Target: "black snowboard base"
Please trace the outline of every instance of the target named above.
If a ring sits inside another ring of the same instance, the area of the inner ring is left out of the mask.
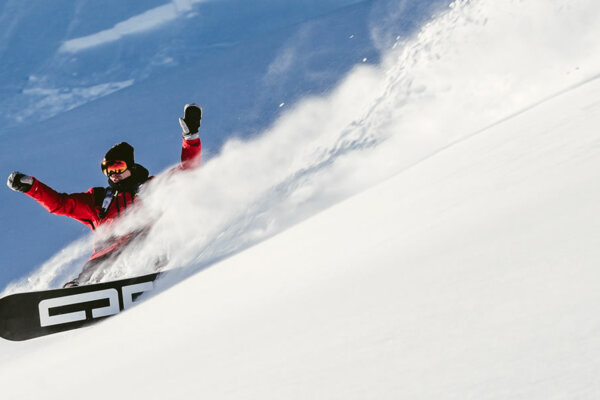
[[[14,341],[21,341],[78,328],[91,324],[118,313],[130,307],[139,295],[154,288],[154,281],[160,273],[155,273],[147,275],[109,282],[68,288],[13,294],[0,299],[0,337]]]

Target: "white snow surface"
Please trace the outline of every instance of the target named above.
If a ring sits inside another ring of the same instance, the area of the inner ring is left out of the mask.
[[[595,125],[600,122],[600,81],[596,80],[444,151],[428,161],[334,207],[261,244],[221,262],[119,316],[90,328],[24,343],[1,343],[3,392],[10,398],[59,398],[83,392],[87,398],[197,398],[250,399],[363,398],[506,399],[596,398],[600,393],[597,371],[600,351],[598,310],[600,274],[597,267],[598,247],[596,163],[592,148],[599,143]]]
[[[145,272],[138,266],[165,252],[170,255],[170,266],[181,270],[158,281],[159,290],[132,310],[91,327],[22,343],[0,342],[0,383],[4,399],[85,397],[89,398],[346,399],[594,399],[599,397],[600,303],[598,188],[600,105],[600,5],[593,1],[484,1],[458,2],[412,37],[385,51],[381,65],[356,67],[332,93],[292,104],[270,128],[252,140],[231,140],[198,171],[156,178],[163,184],[148,187],[143,211],[155,216],[156,227],[142,247],[131,250],[109,273],[109,278]],[[90,250],[87,237],[63,250],[31,276],[8,287],[5,293],[50,287],[74,272],[73,262]],[[120,228],[128,229],[143,222],[134,214]],[[177,199],[177,207],[164,208],[166,195]]]

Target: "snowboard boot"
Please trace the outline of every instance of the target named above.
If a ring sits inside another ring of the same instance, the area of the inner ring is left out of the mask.
[[[68,282],[63,285],[63,288],[68,288],[75,287],[79,286],[79,281],[76,279],[73,280]]]

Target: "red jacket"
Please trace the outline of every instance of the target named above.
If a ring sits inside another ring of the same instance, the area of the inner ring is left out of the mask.
[[[33,186],[26,194],[33,198],[51,213],[71,217],[86,225],[94,231],[100,226],[111,222],[118,218],[130,207],[136,202],[137,194],[133,193],[116,191],[108,208],[104,214],[101,206],[107,189],[100,187],[90,188],[87,192],[67,194],[58,192],[34,178]],[[201,144],[200,139],[188,140],[184,139],[182,144],[181,163],[179,168],[184,170],[199,166],[200,162]],[[109,253],[127,243],[133,235],[128,235],[124,237],[115,238],[110,243],[96,244],[91,260]]]

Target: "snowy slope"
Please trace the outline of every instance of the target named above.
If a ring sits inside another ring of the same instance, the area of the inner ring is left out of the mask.
[[[251,249],[218,264],[120,316],[92,328],[22,344],[2,343],[2,391],[11,398],[63,398],[66,390],[99,399],[111,396],[145,398],[299,399],[314,398],[365,399],[432,398],[547,399],[571,397],[595,399],[600,393],[597,377],[600,319],[598,312],[600,275],[596,263],[600,254],[597,212],[597,157],[591,156],[599,138],[595,128],[600,121],[600,80],[595,80],[454,146],[423,163]]]
[[[249,140],[231,140],[200,170],[171,179],[147,193],[146,208],[160,217],[143,250],[124,256],[123,266],[112,274],[142,272],[129,261],[142,261],[159,244],[172,253],[171,266],[185,268],[183,274],[160,281],[163,291],[126,313],[91,328],[23,343],[0,342],[0,383],[9,398],[63,398],[66,394],[153,398],[454,398],[597,398],[600,392],[596,376],[599,350],[598,273],[597,179],[600,108],[599,6],[592,1],[458,2],[414,36],[383,52],[381,64],[354,68],[330,94],[305,99],[289,109],[260,135]],[[26,280],[7,287],[8,292],[56,284],[74,270],[67,259],[86,256],[86,243],[74,243]],[[164,197],[175,194],[177,208],[164,209]]]

